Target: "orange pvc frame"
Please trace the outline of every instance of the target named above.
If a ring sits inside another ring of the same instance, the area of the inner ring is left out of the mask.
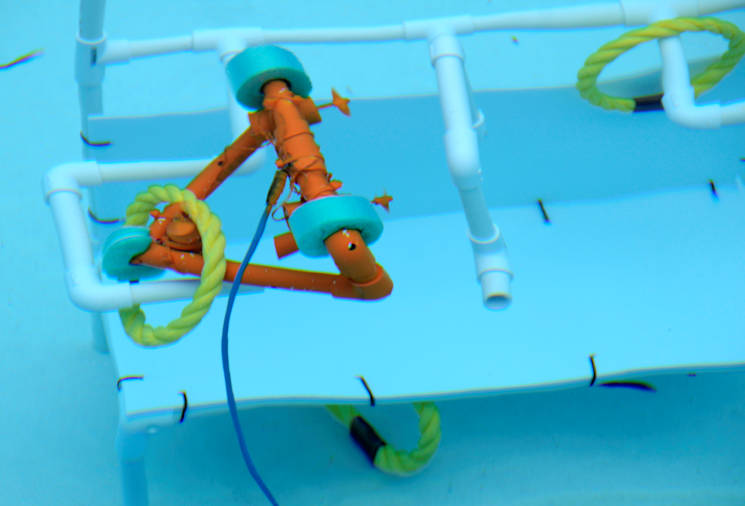
[[[311,99],[294,95],[283,80],[273,80],[264,85],[263,109],[249,115],[250,127],[242,134],[186,186],[202,201],[220,186],[241,164],[266,142],[271,142],[275,147],[278,157],[276,164],[283,174],[273,182],[266,206],[273,207],[281,192],[285,176],[289,179],[292,189],[300,193],[300,201],[282,204],[286,219],[303,203],[318,198],[336,195],[342,183],[331,179],[319,148],[308,125],[320,122],[319,108]],[[245,270],[241,283],[259,286],[328,293],[336,297],[359,299],[380,299],[391,293],[394,284],[385,270],[379,265],[357,230],[342,229],[325,239],[325,245],[341,274],[333,274],[252,264]],[[162,212],[153,211],[154,221],[149,228],[152,242],[148,250],[130,261],[134,264],[142,264],[174,270],[178,272],[199,275],[203,266],[200,237],[195,225],[183,211],[179,203],[168,205]],[[279,258],[297,250],[293,236],[288,232],[275,238]],[[240,263],[228,260],[225,281],[234,281]],[[347,114],[346,101],[334,93],[333,104]]]

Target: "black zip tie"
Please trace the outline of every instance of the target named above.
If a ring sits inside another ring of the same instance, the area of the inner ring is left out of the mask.
[[[0,64],[0,70],[5,70],[27,62],[40,56],[43,54],[43,50],[39,49],[22,55],[7,63]]]
[[[111,219],[102,219],[97,217],[89,207],[88,209],[88,215],[91,220],[98,224],[107,225],[111,225],[119,223],[125,221],[119,218]]]
[[[373,394],[369,386],[363,376],[358,376],[358,377],[362,383],[368,394],[370,399],[370,406],[375,406],[376,402]]]
[[[710,179],[709,182],[709,184],[713,198],[717,200],[719,199],[719,197],[714,181]]]
[[[121,391],[121,385],[122,381],[133,380],[143,380],[145,376],[125,376],[119,378],[116,385],[118,391]]]
[[[591,381],[589,385],[591,387],[594,385],[597,378],[597,373],[596,366],[594,360],[594,354],[590,354],[589,357],[590,362],[592,369],[592,377]]]
[[[356,416],[352,421],[350,425],[350,435],[357,445],[365,454],[373,465],[375,460],[376,455],[379,449],[387,444],[377,433],[373,427],[361,416]]]
[[[652,392],[656,392],[656,388],[652,385],[648,383],[640,381],[607,381],[600,384],[600,386],[605,387],[614,387],[629,388],[644,391]]]
[[[663,106],[661,100],[663,96],[662,92],[657,94],[644,96],[634,98],[635,106],[633,112],[635,113],[642,112],[659,111],[663,110]]]
[[[543,203],[541,199],[538,199],[537,202],[543,217],[544,223],[550,224],[551,222]]]
[[[598,386],[614,388],[614,387],[629,388],[645,391],[656,392],[656,388],[649,383],[641,381],[606,381],[599,384]],[[594,359],[594,354],[590,354],[589,358],[592,369],[592,378],[589,385],[591,388],[595,384],[597,377],[597,371]]]
[[[80,134],[80,138],[84,143],[85,144],[90,147],[106,147],[111,145],[112,143],[109,141],[97,142],[93,142],[88,139],[87,138],[83,133],[81,130]]]
[[[179,421],[179,423],[183,423],[188,406],[188,401],[187,396],[185,391],[180,392],[183,397],[183,405]]]

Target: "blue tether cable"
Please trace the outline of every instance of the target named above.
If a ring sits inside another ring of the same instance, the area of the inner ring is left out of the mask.
[[[268,206],[262,215],[247,252],[241,264],[231,287],[224,320],[222,336],[222,359],[228,405],[231,416],[243,458],[250,473],[258,486],[272,505],[278,506],[277,502],[259,474],[249,454],[243,433],[240,425],[229,366],[228,347],[228,335],[230,318],[233,305],[245,271],[257,247],[266,225],[272,207]]]

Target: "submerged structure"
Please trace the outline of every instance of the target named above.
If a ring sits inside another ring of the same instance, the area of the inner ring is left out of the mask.
[[[745,273],[739,253],[745,247],[741,150],[745,107],[742,88],[745,35],[734,23],[706,16],[745,6],[743,1],[689,2],[622,1],[552,9],[408,20],[385,26],[293,29],[270,27],[206,29],[183,36],[135,41],[108,39],[103,32],[104,0],[82,0],[76,65],[85,161],[60,164],[47,172],[43,188],[60,235],[70,298],[92,314],[100,349],[110,351],[119,375],[120,417],[118,444],[126,505],[148,504],[143,452],[150,433],[194,416],[229,409],[246,464],[269,501],[281,504],[281,492],[262,482],[237,418],[237,407],[300,403],[327,406],[378,469],[397,474],[417,472],[434,457],[441,435],[436,400],[589,384],[653,391],[653,386],[630,376],[644,372],[686,373],[745,362],[745,346],[735,338],[745,327],[737,298]],[[463,38],[478,52],[480,34],[528,30],[570,30],[621,25],[638,27],[589,52],[573,88],[494,90],[473,88]],[[102,91],[105,68],[139,58],[186,51],[209,52],[221,63],[228,99],[225,108],[138,116],[106,115]],[[329,52],[356,43],[417,43],[438,93],[430,96],[390,95],[350,101],[334,89],[327,104],[311,98],[313,80],[324,59],[302,54],[305,46],[327,43]],[[353,406],[412,401],[419,419],[420,440],[412,451],[393,449]],[[658,40],[660,72],[597,85],[603,69],[630,48]],[[722,55],[688,64],[679,35],[700,30],[720,35],[728,42]],[[352,118],[337,117],[318,111],[329,105]],[[718,88],[722,103],[697,96]],[[267,226],[275,241],[260,241]],[[712,320],[729,322],[712,330]]]

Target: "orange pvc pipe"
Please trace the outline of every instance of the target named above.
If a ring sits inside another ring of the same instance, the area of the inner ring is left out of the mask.
[[[302,199],[307,201],[322,197],[335,195],[341,184],[335,181],[332,183],[319,147],[316,143],[305,118],[296,104],[299,98],[290,91],[284,81],[270,81],[264,88],[264,108],[274,113],[274,138],[279,161],[286,169],[292,181],[300,187]],[[343,276],[358,284],[366,284],[378,278],[378,291],[390,293],[392,289],[392,282],[386,272],[380,277],[374,257],[358,232],[351,230],[343,230],[335,233],[326,240],[326,247]]]
[[[315,142],[313,135],[309,128],[308,123],[295,102],[302,99],[291,92],[284,81],[275,80],[266,84],[263,91],[265,95],[264,104],[265,109],[272,112],[275,126],[274,133],[275,145],[278,157],[278,164],[286,167],[292,182],[299,185],[302,197],[305,201],[336,194],[336,189],[330,182],[330,177],[326,170],[325,163],[319,147]]]
[[[219,155],[215,158],[185,187],[192,191],[198,199],[204,200],[249,157],[268,139],[265,128],[270,127],[271,116],[262,111],[253,114],[252,125],[237,138]]]
[[[327,249],[334,260],[341,274],[346,277],[360,283],[366,283],[371,281],[376,277],[377,273],[375,261],[374,257],[357,230],[348,230],[344,229],[333,234],[324,241]]]
[[[216,157],[185,187],[192,191],[198,199],[204,200],[216,189],[250,156],[268,139],[265,128],[270,128],[272,119],[270,114],[259,110],[252,119],[252,125],[241,134],[231,145],[227,146],[221,154]],[[167,206],[162,213],[157,213],[156,220],[151,224],[150,233],[152,238],[167,244],[172,247],[183,250],[198,251],[201,245],[200,241],[192,238],[198,233],[194,224],[184,216],[186,223],[179,225],[177,229],[171,228],[172,220],[183,215],[182,207],[178,202]]]
[[[274,237],[275,250],[278,258],[282,258],[298,251],[298,247],[294,238],[291,232],[288,232],[281,234]]]
[[[240,283],[258,286],[327,293],[340,298],[365,299],[376,299],[381,298],[391,292],[380,295],[378,290],[374,287],[356,284],[341,275],[253,264],[248,264]],[[131,261],[134,264],[143,264],[156,267],[169,269],[185,274],[201,275],[204,263],[203,257],[198,254],[181,252],[153,243],[148,250]],[[228,260],[226,267],[225,281],[233,281],[240,266],[239,262]]]

